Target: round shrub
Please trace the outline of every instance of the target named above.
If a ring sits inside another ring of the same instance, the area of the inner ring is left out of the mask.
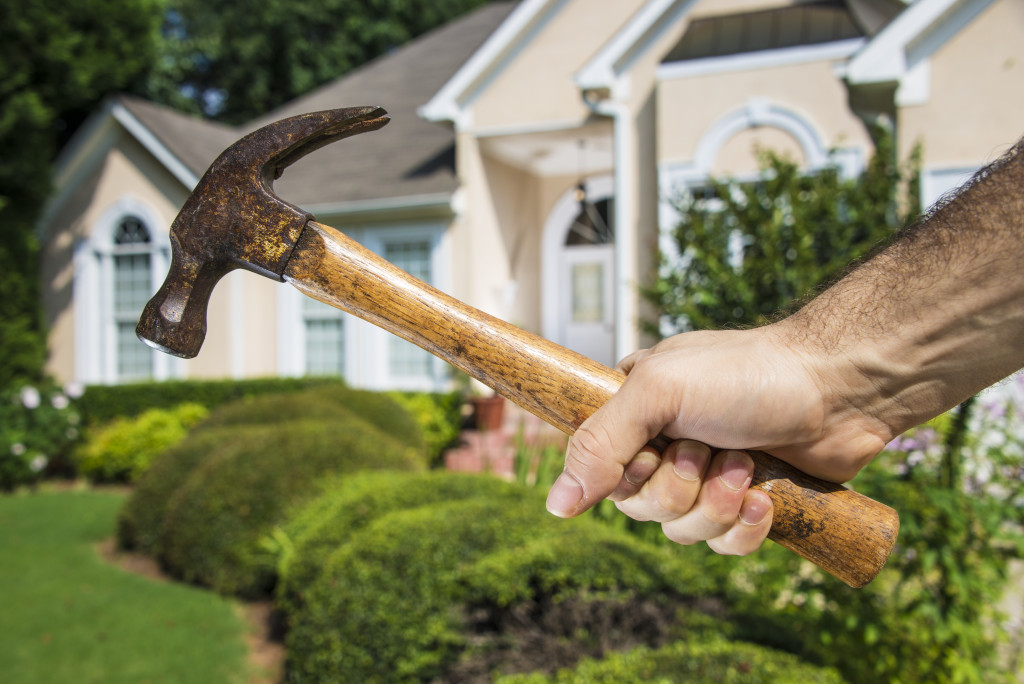
[[[459,569],[496,547],[517,544],[558,522],[544,512],[542,500],[525,492],[518,503],[480,498],[401,510],[377,518],[357,532],[329,558],[319,578],[311,586],[301,609],[295,613],[287,638],[289,682],[363,682],[424,681],[440,675],[465,645],[465,637],[461,634]]]
[[[718,619],[704,615],[714,586],[667,549],[646,544],[592,520],[558,520],[545,512],[541,493],[484,476],[433,474],[425,476],[400,475],[389,480],[369,475],[351,479],[345,489],[328,491],[297,514],[288,526],[294,546],[281,588],[291,627],[287,637],[289,682],[485,681],[497,671],[529,671],[548,666],[570,666],[583,656],[639,644],[660,645],[680,636],[723,631]]]
[[[401,405],[385,394],[351,388],[337,383],[301,392],[249,397],[221,407],[202,424],[201,429],[231,426],[242,426],[315,419],[336,420],[340,412],[360,418],[420,454],[424,464],[429,458],[422,431],[416,419]]]
[[[160,556],[165,514],[171,497],[199,464],[219,453],[229,453],[246,447],[238,438],[239,430],[233,427],[192,431],[182,442],[162,452],[136,482],[131,495],[119,511],[116,532],[119,546],[124,549],[134,550],[153,556]]]
[[[336,473],[349,473],[365,469],[412,469],[420,467],[419,454],[353,415],[343,420],[336,416],[333,420],[300,420],[268,425],[252,425],[234,428],[233,445],[198,463],[168,501],[160,545],[162,560],[171,572],[184,580],[207,585],[223,593],[250,596],[264,595],[274,584],[276,558],[260,548],[260,539],[283,521],[287,510],[315,494],[323,477]]]
[[[277,589],[279,607],[288,615],[298,609],[308,588],[314,583],[330,555],[349,540],[352,535],[382,515],[415,507],[482,497],[494,501],[514,501],[524,498],[523,488],[492,477],[442,471],[427,473],[363,473],[350,477],[341,477],[327,482],[322,493],[291,514],[283,530],[289,549],[282,561],[280,583]]]
[[[127,500],[118,517],[117,536],[121,548],[134,549],[158,557],[161,553],[160,544],[167,504],[173,494],[198,464],[219,454],[250,448],[247,440],[238,441],[246,426],[274,424],[316,419],[347,424],[352,421],[353,409],[373,424],[382,427],[387,435],[402,440],[410,451],[410,457],[424,463],[428,457],[423,450],[417,427],[404,411],[382,395],[351,389],[337,382],[330,382],[308,391],[248,396],[217,408],[177,447],[167,450],[151,464],[150,471],[138,480],[132,496]],[[211,383],[217,387],[224,383]]]
[[[77,463],[79,472],[94,481],[107,482],[130,482],[138,479],[160,453],[185,438],[189,429],[208,415],[207,409],[199,404],[185,403],[171,409],[150,409],[134,418],[116,420],[91,433],[83,447],[77,451]]]
[[[497,684],[575,684],[582,681],[591,684],[673,684],[677,682],[692,682],[696,684],[842,684],[843,680],[836,671],[811,665],[790,654],[747,643],[720,640],[689,642],[677,642],[654,650],[642,647],[625,652],[612,654],[601,660],[586,660],[574,669],[565,669],[550,677],[542,674],[509,676],[496,679]]]

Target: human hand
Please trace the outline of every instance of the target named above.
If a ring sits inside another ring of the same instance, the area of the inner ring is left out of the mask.
[[[661,522],[666,536],[683,544],[706,540],[719,553],[748,553],[759,547],[771,525],[771,501],[763,491],[748,489],[754,464],[743,450],[761,449],[815,476],[840,483],[850,478],[890,440],[889,427],[846,402],[848,382],[839,359],[824,361],[801,347],[799,339],[780,325],[750,330],[684,333],[628,357],[617,367],[628,375],[619,391],[583,424],[570,441],[564,471],[549,493],[548,510],[563,517],[578,515],[604,497],[612,498],[623,512],[637,519]],[[646,444],[659,433],[676,440],[660,455]]]

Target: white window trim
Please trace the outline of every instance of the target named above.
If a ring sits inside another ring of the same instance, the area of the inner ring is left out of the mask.
[[[167,226],[171,223],[149,204],[131,195],[124,195],[107,208],[93,224],[88,238],[75,245],[73,256],[74,379],[85,384],[117,384],[116,331],[113,313],[113,272],[114,234],[123,218],[136,217],[145,224],[151,239],[151,291],[158,289],[170,267],[171,249]],[[181,359],[154,352],[153,380],[161,380],[184,375]]]

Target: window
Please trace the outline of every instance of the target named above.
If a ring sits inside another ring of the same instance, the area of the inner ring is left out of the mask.
[[[139,218],[132,216],[124,217],[117,225],[113,237],[112,263],[113,267],[112,293],[116,379],[121,380],[138,380],[151,378],[153,374],[153,351],[136,338],[135,329],[141,312],[152,293],[152,239],[149,231]]]
[[[341,311],[319,301],[308,297],[303,297],[301,303],[305,334],[305,375],[344,375],[345,350],[344,337],[345,332],[343,315]]]

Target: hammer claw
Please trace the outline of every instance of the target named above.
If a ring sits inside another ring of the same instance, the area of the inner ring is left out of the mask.
[[[197,355],[206,333],[206,310],[210,294],[218,279],[235,268],[243,268],[280,281],[293,249],[311,215],[277,197],[272,184],[289,165],[327,144],[362,132],[379,129],[389,121],[384,110],[378,107],[355,107],[304,114],[272,123],[248,134],[221,153],[202,177],[171,226],[172,267],[163,285],[147,304],[135,330],[140,339],[153,347],[187,359]]]

